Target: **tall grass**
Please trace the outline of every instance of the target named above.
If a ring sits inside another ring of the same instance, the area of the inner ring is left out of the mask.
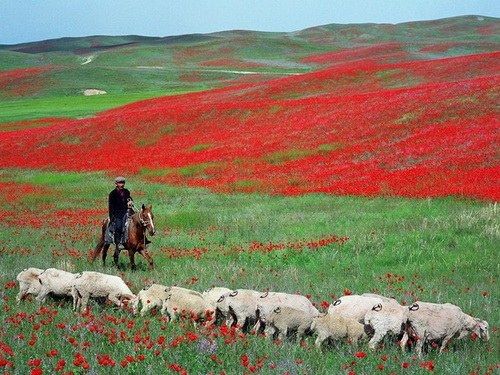
[[[175,363],[192,374],[221,373],[233,374],[248,373],[251,365],[260,373],[279,374],[388,373],[429,373],[427,366],[430,361],[436,374],[493,373],[498,362],[498,247],[500,232],[496,205],[481,202],[450,199],[425,199],[337,197],[318,194],[293,197],[242,194],[222,195],[201,189],[177,188],[148,182],[132,175],[126,183],[137,203],[152,203],[158,232],[150,246],[156,268],[149,273],[145,260],[139,259],[139,271],[130,272],[127,257],[122,253],[120,270],[109,264],[89,263],[87,255],[96,242],[99,221],[106,215],[107,194],[113,188],[112,177],[101,173],[61,173],[0,170],[0,198],[4,201],[0,213],[1,262],[0,283],[2,287],[0,342],[14,350],[11,373],[30,373],[30,359],[41,358],[44,373],[51,373],[58,359],[65,359],[74,373],[135,373],[146,370],[155,373],[175,372]],[[466,312],[490,322],[492,340],[487,343],[465,339],[451,345],[449,351],[439,356],[432,349],[423,360],[416,359],[412,351],[401,353],[389,338],[377,353],[368,353],[365,342],[356,348],[344,343],[320,353],[313,348],[311,337],[302,346],[292,341],[279,343],[251,334],[242,335],[209,331],[180,323],[167,324],[159,315],[136,317],[112,307],[93,304],[90,316],[73,314],[69,303],[53,301],[41,308],[34,300],[15,305],[16,288],[11,286],[18,272],[28,266],[64,268],[71,271],[92,270],[121,275],[136,293],[146,283],[154,281],[167,285],[177,284],[201,291],[211,286],[282,291],[307,295],[321,308],[345,293],[374,292],[394,297],[406,305],[416,300],[455,303]],[[87,372],[72,363],[77,353],[82,353],[90,367]],[[98,362],[105,353],[116,362],[114,367]],[[114,343],[110,338],[120,332],[126,337]],[[334,236],[344,239],[339,242],[320,242]],[[128,354],[137,360],[121,367]],[[355,357],[357,351],[367,352],[367,358]],[[241,356],[248,356],[249,366],[243,366]],[[53,357],[46,355],[51,348],[59,353]],[[12,323],[20,316],[27,317],[18,323]],[[33,335],[36,339],[33,345],[28,344]],[[68,342],[73,336],[78,344]],[[189,331],[198,336],[189,338]],[[158,341],[165,340],[164,348]]]

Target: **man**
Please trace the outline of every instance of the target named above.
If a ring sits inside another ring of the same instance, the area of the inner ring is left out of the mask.
[[[129,190],[125,188],[125,178],[121,176],[115,178],[115,188],[109,194],[108,203],[109,201],[109,215],[110,223],[108,227],[107,235],[105,241],[108,244],[114,241],[118,248],[120,250],[124,249],[126,244],[127,239],[124,236],[125,225],[128,217],[128,210],[133,202],[131,195]]]

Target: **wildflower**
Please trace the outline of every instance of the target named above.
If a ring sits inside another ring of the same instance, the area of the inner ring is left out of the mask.
[[[367,356],[365,352],[356,352],[354,356],[357,358],[365,358]]]

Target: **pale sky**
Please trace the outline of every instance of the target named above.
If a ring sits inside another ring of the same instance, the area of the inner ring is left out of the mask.
[[[243,30],[291,32],[310,27],[333,23],[397,23],[422,20],[429,20],[464,15],[478,15],[500,18],[500,0],[297,0],[0,0],[0,44],[12,44],[58,38],[97,35],[130,35],[157,36],[161,37],[194,33],[207,33],[237,29]]]

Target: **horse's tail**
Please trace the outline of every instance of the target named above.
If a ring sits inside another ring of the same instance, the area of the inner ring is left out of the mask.
[[[103,220],[103,221],[101,234],[98,242],[94,249],[94,250],[91,257],[91,262],[93,263],[100,253],[104,245],[105,241],[105,234],[107,227],[108,221],[107,219]]]

